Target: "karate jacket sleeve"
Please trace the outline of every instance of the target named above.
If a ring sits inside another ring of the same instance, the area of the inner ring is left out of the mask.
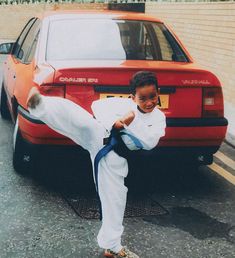
[[[113,98],[109,98],[98,100],[93,102],[91,107],[96,119],[102,123],[106,129],[110,131],[111,130],[113,125],[116,121],[124,116],[128,111],[132,110],[132,102],[127,98],[121,98],[111,97]]]
[[[154,114],[151,118],[148,124],[146,124],[146,120],[144,123],[137,115],[129,126],[125,126],[125,130],[129,133],[136,137],[142,144],[144,150],[150,150],[154,148],[158,143],[160,138],[164,136],[165,134],[166,121],[165,114],[159,110],[155,110]]]

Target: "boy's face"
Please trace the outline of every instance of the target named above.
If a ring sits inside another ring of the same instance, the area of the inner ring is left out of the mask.
[[[158,93],[156,89],[155,85],[151,84],[150,85],[146,85],[142,87],[137,87],[136,90],[136,94],[132,96],[133,101],[135,101],[140,109],[145,113],[149,113],[152,112],[157,105],[158,101]]]

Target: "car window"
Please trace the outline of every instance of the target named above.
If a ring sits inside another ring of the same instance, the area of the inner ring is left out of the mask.
[[[35,18],[32,18],[26,25],[22,31],[19,37],[14,45],[13,49],[12,54],[17,57],[17,55],[24,40],[24,39],[28,32],[31,27],[35,21]]]
[[[47,58],[50,60],[85,59],[125,59],[125,52],[122,45],[119,29],[116,23],[111,20],[103,19],[94,20],[92,19],[75,19],[73,20],[63,20],[55,21],[51,22],[49,30],[48,42],[47,49]]]
[[[186,55],[177,43],[175,39],[162,23],[157,23],[145,21],[119,20],[103,19],[70,19],[66,20],[62,20],[50,21],[46,54],[46,60],[77,60],[81,59],[90,60],[100,60],[104,59],[119,60],[150,60],[171,61],[188,62]]]
[[[35,53],[38,40],[39,35],[39,31],[38,31],[32,43],[32,45],[29,51],[28,52],[28,53],[25,59],[25,62],[29,63],[31,62],[33,58]]]
[[[122,44],[126,54],[126,59],[131,60],[154,60],[156,54],[154,51],[153,39],[152,41],[150,35],[149,30],[146,25],[142,24],[139,22],[133,22],[129,21],[127,22],[118,22],[118,24],[121,36]]]
[[[26,36],[21,46],[19,52],[18,50],[17,58],[21,60],[23,62],[30,62],[29,57],[30,51],[32,50],[33,44],[36,38],[37,41],[37,39],[36,34],[37,36],[40,26],[40,21],[41,20],[37,19],[32,26]],[[32,55],[31,56],[32,58]]]
[[[164,40],[168,40],[167,41],[170,45],[173,51],[171,52],[169,48],[169,45],[165,46],[166,47],[162,49],[164,55],[171,55],[171,59],[174,61],[183,62],[188,62],[189,59],[187,57],[184,53],[179,45],[171,33],[164,27],[162,30],[162,39],[164,34]]]
[[[162,59],[168,61],[173,61],[173,50],[169,42],[166,38],[164,34],[162,29],[154,24],[153,26],[158,40],[159,41],[159,45],[161,53]]]

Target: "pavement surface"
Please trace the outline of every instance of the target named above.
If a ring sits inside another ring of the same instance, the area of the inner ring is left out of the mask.
[[[225,142],[215,156],[212,166],[202,166],[198,169],[188,166],[177,164],[168,164],[160,165],[156,162],[136,160],[136,166],[132,168],[130,175],[139,174],[137,178],[129,180],[130,188],[129,193],[141,195],[148,192],[155,201],[168,212],[154,216],[147,216],[124,219],[125,231],[123,237],[123,244],[128,246],[139,254],[141,258],[186,258],[190,257],[197,258],[222,257],[231,258],[235,256],[235,150]],[[89,172],[86,166],[78,162],[73,163],[64,161],[53,165],[52,153],[41,165],[38,172],[26,177],[17,174],[12,167],[12,144],[13,124],[0,118],[0,231],[0,258],[68,258],[87,258],[102,257],[102,251],[97,245],[96,236],[100,227],[100,221],[96,219],[82,219],[71,206],[67,199],[77,199],[85,193],[79,189],[84,179],[80,174]],[[90,191],[84,194],[89,195],[92,190],[92,184],[90,180]]]
[[[151,170],[151,181],[146,179],[146,164],[137,164],[136,170],[141,170],[145,172],[141,181],[135,182],[135,186],[129,189],[133,192],[137,189],[148,189],[151,182],[151,197],[165,209],[167,213],[154,216],[148,216],[136,218],[128,218],[124,220],[125,231],[122,242],[126,244],[143,258],[160,257],[184,258],[189,257],[235,257],[235,176],[235,167],[230,167],[220,160],[221,156],[218,156],[216,164],[223,170],[230,174],[233,179],[233,185],[211,168],[203,166],[197,171],[190,167],[170,165],[160,166],[148,163],[148,174]],[[45,159],[45,166],[35,175],[24,177],[15,173],[12,164],[12,140],[13,126],[10,122],[0,119],[0,211],[0,258],[25,258],[38,257],[52,258],[67,257],[76,258],[102,257],[102,252],[97,245],[96,238],[100,225],[100,221],[96,219],[91,220],[81,219],[67,201],[68,196],[75,199],[85,194],[79,192],[79,186],[81,179],[78,168],[77,174],[72,181],[69,175],[76,166],[67,165],[67,169],[62,169],[58,164],[48,170],[47,165],[49,161]],[[235,162],[232,158],[234,151],[230,146],[223,144],[219,153],[225,154],[230,162]]]

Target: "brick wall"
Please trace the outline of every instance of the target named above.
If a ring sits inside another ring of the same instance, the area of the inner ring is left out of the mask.
[[[8,5],[0,5],[0,39],[16,39],[16,38],[20,32],[27,21],[32,17],[46,11],[61,9],[107,9],[107,4],[81,4],[77,3],[69,4],[46,4],[42,3],[40,4]]]
[[[193,57],[199,64],[215,73],[221,81],[223,85],[225,101],[235,106],[235,3],[164,3],[156,3],[146,2],[146,13],[153,15],[161,19],[173,29],[182,41]]]

